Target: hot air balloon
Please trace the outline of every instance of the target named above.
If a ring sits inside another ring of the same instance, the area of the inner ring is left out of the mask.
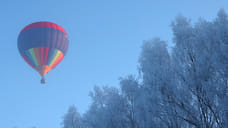
[[[68,49],[69,42],[67,34],[65,30],[60,26],[54,23],[48,22],[36,22],[29,25],[22,29],[18,37],[18,40],[17,45],[20,53],[24,60],[34,69],[41,75],[42,79],[41,78],[41,83],[45,83],[46,81],[44,78],[45,74],[51,70],[59,64],[65,56]]]

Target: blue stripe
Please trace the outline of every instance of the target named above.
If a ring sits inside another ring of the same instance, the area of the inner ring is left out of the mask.
[[[18,48],[20,52],[20,54],[24,54],[26,50],[31,49],[29,48],[44,47],[55,48],[61,51],[65,55],[67,51],[69,43],[69,41],[67,35],[63,32],[59,30],[51,28],[44,28],[40,27],[42,28],[35,28],[29,29],[21,33],[18,38]]]
[[[27,60],[35,67],[36,67],[36,65],[29,51],[27,49],[24,54]]]

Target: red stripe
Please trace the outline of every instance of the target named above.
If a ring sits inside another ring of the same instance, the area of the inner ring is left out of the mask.
[[[40,55],[41,65],[44,65],[44,56],[43,51],[44,53],[44,47],[40,47],[39,50]]]
[[[28,61],[24,55],[22,55],[23,59],[33,68],[35,67]]]
[[[42,22],[37,22],[30,24],[23,29],[22,30],[20,33],[23,33],[21,32],[25,31],[29,29],[43,27],[51,28],[59,30],[63,32],[67,35],[66,31],[60,26],[54,23],[49,22],[45,22],[41,21]]]
[[[53,65],[52,64],[51,69],[53,69],[56,65],[60,63],[64,56],[62,52],[55,61]]]
[[[49,47],[44,47],[44,65],[46,65],[48,55]]]

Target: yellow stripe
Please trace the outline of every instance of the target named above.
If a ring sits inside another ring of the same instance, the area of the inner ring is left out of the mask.
[[[50,66],[52,66],[54,62],[55,62],[59,55],[60,55],[61,51],[58,50],[54,58],[50,64]]]
[[[33,49],[32,47],[30,50],[29,48],[29,51],[37,67],[38,63]]]

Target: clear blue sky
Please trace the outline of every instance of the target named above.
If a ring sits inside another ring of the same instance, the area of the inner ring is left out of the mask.
[[[171,21],[180,13],[189,18],[194,22],[200,17],[210,20],[215,18],[219,9],[224,8],[227,12],[228,4],[228,0],[108,0],[26,0],[4,0],[0,2],[0,12],[1,20],[0,25],[1,31],[0,38],[1,48],[0,53],[1,57],[0,68],[1,66],[0,85],[0,128],[11,128],[16,125],[19,128],[29,128],[32,126],[37,126],[37,128],[60,128],[60,123],[69,106],[73,104],[77,107],[79,112],[83,113],[88,109],[90,102],[89,91],[92,91],[94,85],[99,85],[118,86],[118,78],[123,77],[129,74],[137,74],[137,64],[142,41],[158,37],[171,43],[172,38],[172,34],[170,26]],[[54,22],[60,25],[65,29],[69,36],[70,43],[67,55],[57,67],[46,75],[47,85],[40,85],[40,75],[27,65],[19,54],[17,47],[17,38],[20,31],[24,27],[29,24],[38,21],[49,21]]]

